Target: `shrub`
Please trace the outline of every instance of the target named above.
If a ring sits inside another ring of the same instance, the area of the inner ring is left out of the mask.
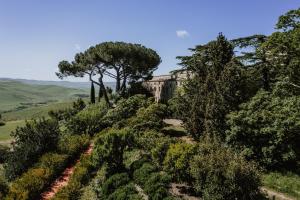
[[[139,195],[138,194],[135,187],[133,183],[129,183],[124,186],[122,186],[116,189],[113,193],[108,196],[107,200],[129,200],[127,199],[134,200],[143,200],[143,198]]]
[[[9,189],[8,195],[6,196],[6,200],[23,200],[34,199],[38,198],[40,193],[60,174],[67,165],[68,161],[68,155],[60,155],[58,154],[50,153],[42,156],[39,161],[36,165],[36,167],[30,169],[12,183]]]
[[[86,106],[85,102],[80,98],[73,102],[72,108],[67,108],[62,110],[54,111],[52,110],[48,112],[48,115],[52,118],[58,121],[68,121],[72,116],[76,115],[79,111],[83,110]]]
[[[106,114],[108,110],[108,105],[104,102],[98,102],[100,103],[92,104],[85,109],[76,114],[75,116],[71,118],[67,124],[67,127],[70,132],[74,134],[80,134],[84,133],[89,134],[93,134],[100,131],[101,130],[107,126],[103,123],[102,119]]]
[[[161,167],[163,163],[165,157],[170,145],[175,142],[175,140],[169,137],[162,137],[157,139],[156,144],[151,150],[151,155],[152,159],[157,166]]]
[[[81,190],[80,190],[84,185],[88,183],[88,182],[91,178],[91,172],[95,169],[92,163],[92,160],[90,155],[85,155],[81,156],[80,161],[75,167],[74,171],[69,181],[67,186],[63,187],[55,196],[52,200],[72,200],[79,199],[81,194]]]
[[[165,158],[163,163],[164,167],[164,170],[169,172],[170,173],[179,181],[186,182],[184,181],[190,182],[191,179],[189,173],[189,161],[191,157],[195,154],[195,145],[182,142],[178,142],[180,143],[171,144]]]
[[[259,174],[254,164],[246,162],[244,158],[234,153],[229,149],[216,142],[206,139],[205,141],[200,143],[197,154],[192,158],[190,163],[191,175],[194,180],[194,188],[198,193],[202,195],[203,199],[220,200],[228,200],[241,199],[239,200],[257,199],[261,198],[259,187],[261,183],[260,182]]]
[[[147,194],[149,196],[150,200],[159,200],[163,199],[169,195],[168,190],[169,185],[171,181],[171,177],[165,173],[161,172],[155,172],[157,173],[152,173],[150,177],[146,182],[144,186],[144,190]]]
[[[117,103],[115,108],[108,111],[107,115],[103,118],[103,123],[105,123],[107,127],[111,127],[114,124],[118,122],[119,123],[126,119],[130,118],[130,117],[134,116],[139,108],[148,106],[149,105],[151,100],[149,100],[143,95],[134,95],[136,96],[132,96],[127,99],[122,99]]]
[[[130,126],[137,130],[142,131],[140,130],[154,129],[159,130],[163,125],[163,119],[166,115],[167,111],[166,106],[167,105],[154,103],[145,108],[143,107],[138,110],[137,114],[138,115],[130,120],[129,121]]]
[[[6,194],[8,190],[8,186],[6,182],[2,176],[1,175],[0,173],[0,199],[3,199]]]
[[[0,146],[0,163],[4,163],[9,153],[9,147],[1,145]]]
[[[71,157],[76,157],[78,153],[79,153],[83,150],[86,149],[89,144],[89,139],[90,139],[88,135],[71,135],[67,134],[62,136],[58,144],[58,148],[57,150],[58,152],[67,154]]]
[[[102,187],[102,192],[104,196],[108,196],[114,192],[115,190],[121,186],[126,185],[130,180],[130,179],[127,173],[121,173],[119,174],[115,174],[108,178],[104,183]]]
[[[93,153],[93,157],[95,165],[102,165],[103,163],[107,163],[108,169],[108,173],[111,174],[118,172],[124,169],[125,167],[123,161],[123,153],[128,147],[132,146],[133,140],[132,134],[129,129],[124,129],[120,130],[110,129],[108,132],[102,135],[97,139],[95,143],[95,147]]]
[[[40,119],[40,120],[27,121],[24,127],[18,127],[11,135],[15,140],[13,147],[13,152],[8,154],[7,162],[5,166],[6,177],[10,180],[15,178],[31,166],[43,153],[56,149],[57,144],[59,137],[60,132],[59,127],[57,121],[53,120]]]
[[[253,159],[268,169],[283,168],[293,169],[297,168],[297,163],[300,159],[300,131],[300,96],[291,96],[284,90],[278,88],[272,93],[261,91],[248,102],[240,106],[240,111],[233,112],[228,116],[228,120],[227,122],[231,129],[226,132],[227,136],[226,141],[229,144],[248,159]]]
[[[140,168],[135,171],[134,172],[133,177],[135,182],[140,185],[143,186],[144,186],[146,182],[149,178],[152,175],[150,174],[157,171],[157,168],[153,165],[149,163],[144,163],[141,168]]]

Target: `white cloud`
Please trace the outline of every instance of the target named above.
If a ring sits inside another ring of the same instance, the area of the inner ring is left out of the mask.
[[[79,44],[75,44],[75,49],[79,51],[80,49],[81,51],[81,48]]]
[[[177,37],[181,38],[185,38],[189,36],[189,33],[185,30],[177,30],[176,33]]]

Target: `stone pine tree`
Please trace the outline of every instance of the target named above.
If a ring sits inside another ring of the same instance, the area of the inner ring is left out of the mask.
[[[200,136],[205,133],[223,137],[225,129],[225,117],[231,110],[235,110],[243,98],[242,87],[243,87],[241,63],[234,58],[233,46],[231,44],[221,33],[216,40],[205,45],[197,46],[193,51],[193,56],[179,57],[184,68],[193,72],[194,76],[184,85],[184,92],[181,98],[184,99],[179,102],[179,106],[181,107],[183,119],[186,127],[195,139],[199,139]]]
[[[56,74],[61,78],[68,76],[82,77],[88,75],[90,81],[94,84],[98,85],[100,91],[108,105],[110,104],[106,88],[103,81],[104,76],[108,76],[116,80],[116,93],[122,96],[125,94],[128,84],[134,83],[140,81],[151,78],[153,71],[157,68],[161,61],[160,57],[154,50],[145,47],[139,44],[135,44],[120,42],[104,42],[91,47],[84,52],[76,54],[74,61],[70,62],[66,61],[61,61],[58,67],[60,71]]]
[[[90,96],[90,100],[93,105],[95,102],[95,88],[93,82],[91,82],[91,87]]]

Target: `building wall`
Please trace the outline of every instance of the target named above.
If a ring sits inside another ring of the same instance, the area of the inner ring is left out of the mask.
[[[181,72],[172,75],[168,75],[154,76],[151,80],[143,82],[143,86],[149,91],[153,94],[154,97],[156,102],[166,102],[171,98],[172,98],[175,92],[176,88],[182,86],[182,84],[188,77],[189,79],[189,74],[186,72]]]

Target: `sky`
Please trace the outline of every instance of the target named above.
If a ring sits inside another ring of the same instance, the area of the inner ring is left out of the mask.
[[[122,41],[142,44],[155,50],[161,57],[162,61],[154,75],[166,74],[179,67],[175,56],[190,55],[188,49],[199,44],[204,44],[216,38],[220,31],[229,39],[256,34],[264,34],[268,35],[275,31],[274,27],[279,16],[292,9],[300,8],[300,0],[25,0],[0,0],[0,77],[21,78],[40,80],[59,80],[55,74],[59,61],[64,60],[71,61],[76,53],[83,51],[96,44],[107,41]],[[85,81],[81,78],[69,78],[66,80],[77,81]]]

